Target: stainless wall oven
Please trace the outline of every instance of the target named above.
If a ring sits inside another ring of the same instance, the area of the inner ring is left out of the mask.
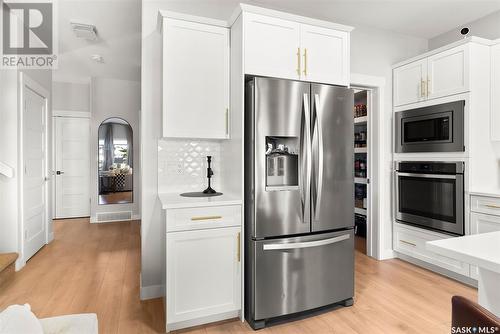
[[[395,113],[395,139],[396,137],[395,150],[398,153],[425,152],[459,152],[465,150],[464,143],[464,100],[404,111]]]
[[[415,162],[396,162],[396,189],[395,194],[396,220],[401,223],[413,225],[424,228],[457,235],[464,235],[464,162]]]

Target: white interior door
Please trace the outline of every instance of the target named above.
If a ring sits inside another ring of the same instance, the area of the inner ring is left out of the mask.
[[[90,216],[90,199],[89,195],[90,177],[89,167],[90,163],[90,120],[87,118],[65,117],[55,117],[55,168],[56,172],[55,179],[55,218],[64,218],[85,217]]]
[[[23,133],[23,196],[23,240],[24,262],[32,257],[46,242],[47,214],[47,201],[46,182],[47,178],[46,149],[46,117],[47,99],[34,91],[24,84],[23,89]]]

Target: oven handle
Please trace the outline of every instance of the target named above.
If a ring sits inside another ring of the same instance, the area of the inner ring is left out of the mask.
[[[410,173],[400,172],[396,172],[397,174],[397,176],[408,176],[412,177],[429,178],[449,179],[457,179],[457,175],[453,175],[433,174],[428,174]]]

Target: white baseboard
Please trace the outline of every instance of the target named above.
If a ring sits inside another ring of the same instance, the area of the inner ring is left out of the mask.
[[[122,222],[133,221],[137,220],[141,220],[141,215],[131,215],[133,216],[129,219],[118,220],[102,221],[97,221],[96,216],[90,216],[90,223],[93,224],[109,223]]]
[[[239,316],[240,310],[234,310],[236,311],[231,311],[220,314],[209,316],[173,323],[167,323],[166,330],[168,332],[185,328],[192,327],[224,320],[238,318]]]
[[[397,258],[426,269],[447,277],[458,281],[467,285],[477,288],[478,282],[477,280],[451,271],[437,266],[423,261],[401,253],[395,252]]]
[[[24,261],[24,259],[19,256],[15,263],[15,270],[16,272],[22,269],[26,265],[26,261]]]
[[[52,232],[48,234],[48,237],[47,244],[53,241],[54,239],[54,233]]]
[[[386,260],[396,258],[396,255],[394,251],[389,249],[384,249],[386,250],[383,250],[378,259],[379,260]]]
[[[140,289],[140,298],[141,300],[145,300],[159,298],[164,297],[164,287],[161,285],[154,285],[150,286],[141,286]]]

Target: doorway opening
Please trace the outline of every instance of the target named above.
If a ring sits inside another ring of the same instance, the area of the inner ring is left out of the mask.
[[[351,87],[354,91],[354,108],[353,112],[354,124],[354,179],[354,202],[355,248],[358,252],[377,259],[382,259],[381,247],[383,243],[380,213],[380,198],[384,195],[379,193],[382,168],[380,164],[383,160],[382,139],[380,127],[383,123],[383,101],[385,82],[385,78],[356,74],[351,74]]]
[[[355,230],[355,246],[356,250],[367,255],[367,227],[371,218],[368,213],[370,204],[369,179],[369,173],[371,170],[370,161],[369,146],[371,142],[368,137],[372,134],[369,132],[370,124],[369,125],[371,110],[371,105],[370,101],[372,92],[371,90],[363,89],[354,89],[354,182]]]

